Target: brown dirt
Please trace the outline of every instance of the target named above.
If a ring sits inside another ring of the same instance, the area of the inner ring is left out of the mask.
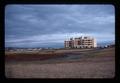
[[[44,60],[52,58],[61,57],[64,55],[61,53],[55,53],[49,54],[51,53],[47,54],[43,54],[33,53],[26,53],[28,54],[22,53],[16,53],[18,54],[12,53],[14,54],[6,54],[5,57],[6,62],[8,62],[12,61],[10,62],[15,61],[26,61],[39,60]]]

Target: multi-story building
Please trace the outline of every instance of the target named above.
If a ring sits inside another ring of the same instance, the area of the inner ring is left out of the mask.
[[[92,37],[87,37],[89,36],[85,37],[81,37],[72,39],[74,38],[70,38],[70,40],[64,42],[65,48],[90,48],[97,47],[96,39]]]

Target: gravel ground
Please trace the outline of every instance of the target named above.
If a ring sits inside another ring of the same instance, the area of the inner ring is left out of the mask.
[[[42,64],[38,62],[37,64],[33,62],[27,63],[20,62],[18,63],[6,63],[5,66],[5,74],[7,78],[114,78],[115,76],[115,58],[114,49],[107,49],[109,50],[104,50],[100,52],[92,54],[95,56],[93,57],[82,58],[78,61],[68,62],[54,63],[54,60],[53,62],[49,64],[49,63]],[[91,53],[90,55],[92,55]]]

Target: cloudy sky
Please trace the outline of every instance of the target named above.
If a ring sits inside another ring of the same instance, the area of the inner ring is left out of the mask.
[[[64,46],[64,40],[68,40],[71,37],[90,36],[91,36],[95,37],[98,43],[106,42],[115,40],[115,10],[113,5],[7,5],[5,8],[5,47],[55,47],[60,46],[60,47]]]

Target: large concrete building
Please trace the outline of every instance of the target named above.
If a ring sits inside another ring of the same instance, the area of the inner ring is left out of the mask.
[[[81,37],[72,39],[74,38],[70,38],[70,40],[64,42],[65,48],[93,48],[97,47],[96,39],[92,37],[86,36],[88,37]]]

